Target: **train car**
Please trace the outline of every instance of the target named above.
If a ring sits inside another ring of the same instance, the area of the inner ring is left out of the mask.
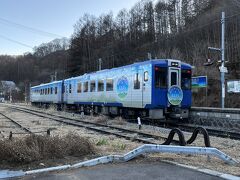
[[[32,104],[36,104],[43,105],[41,104],[47,105],[52,104],[61,105],[62,103],[62,85],[63,81],[57,81],[49,83],[46,84],[42,84],[37,86],[31,87],[30,94],[30,100]]]
[[[97,112],[105,114],[128,116],[132,116],[132,115],[148,117],[152,119],[165,119],[166,117],[177,118],[188,118],[188,113],[191,106],[191,65],[182,62],[178,60],[166,59],[162,60],[152,60],[136,63],[121,67],[99,71],[68,79],[62,81],[62,97],[59,97],[65,105],[77,108],[81,111],[85,111],[90,108]],[[47,102],[48,98],[43,100]]]

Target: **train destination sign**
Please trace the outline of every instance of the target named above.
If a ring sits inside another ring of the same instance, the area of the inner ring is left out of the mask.
[[[198,76],[196,77],[192,77],[192,88],[206,88],[208,83],[207,84],[208,80],[207,82],[207,76]]]
[[[233,81],[228,81],[227,84],[227,92],[230,93],[240,93],[240,80],[231,80]]]

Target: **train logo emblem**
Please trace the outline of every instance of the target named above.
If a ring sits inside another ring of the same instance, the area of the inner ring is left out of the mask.
[[[123,99],[127,96],[129,84],[128,85],[128,81],[126,77],[122,76],[117,82],[117,93],[120,99]]]
[[[167,95],[169,103],[176,106],[177,105],[178,105],[182,102],[183,98],[183,93],[180,87],[178,86],[173,86],[168,90],[168,94]]]

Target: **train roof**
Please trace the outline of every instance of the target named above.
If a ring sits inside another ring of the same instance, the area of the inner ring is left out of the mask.
[[[166,61],[171,60],[172,60],[181,61],[181,63],[181,65],[183,65],[190,68],[193,67],[189,64],[184,62],[182,62],[181,60],[173,59],[153,59],[149,60],[140,62],[138,62],[131,64],[127,65],[114,68],[108,69],[104,69],[99,71],[95,71],[93,72],[87,73],[74,77],[72,77],[64,80],[68,81],[77,79],[81,76],[87,75],[91,75],[97,73],[101,73],[111,70],[115,70],[123,68],[131,67],[136,66],[148,64],[155,64],[159,63],[166,64]]]
[[[149,60],[140,62],[138,62],[131,64],[127,65],[114,68],[109,69],[105,69],[98,71],[87,73],[74,77],[72,77],[64,80],[67,81],[74,80],[79,78],[80,76],[89,75],[97,73],[100,73],[105,72],[111,70],[115,70],[123,68],[131,67],[136,66],[148,64],[160,64],[158,63],[163,64],[167,64],[165,63],[169,60],[174,60],[179,61],[182,63],[180,64],[190,68],[193,67],[189,64],[181,61],[182,60],[172,59],[153,59]],[[35,88],[49,85],[59,83],[62,81],[55,81],[53,82],[48,83],[44,84],[41,84],[37,86],[32,87],[30,88]]]
[[[30,87],[33,88],[37,88],[41,87],[55,84],[63,82],[61,80],[59,81],[55,81],[43,84],[41,84],[36,86]]]

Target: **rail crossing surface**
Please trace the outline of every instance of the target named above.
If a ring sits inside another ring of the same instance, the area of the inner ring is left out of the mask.
[[[27,176],[18,179],[25,180],[35,179],[38,180],[68,180],[72,179],[91,180],[95,179],[102,180],[119,180],[123,179],[128,180],[154,180],[159,179],[163,180],[176,179],[181,180],[192,179],[197,180],[208,179],[215,180],[224,179],[219,177],[211,175],[206,174],[195,170],[186,168],[163,162],[146,162],[142,163],[132,162],[127,163],[113,164],[101,165],[92,167],[88,167],[73,170],[69,170],[60,172],[53,172],[35,175]]]

